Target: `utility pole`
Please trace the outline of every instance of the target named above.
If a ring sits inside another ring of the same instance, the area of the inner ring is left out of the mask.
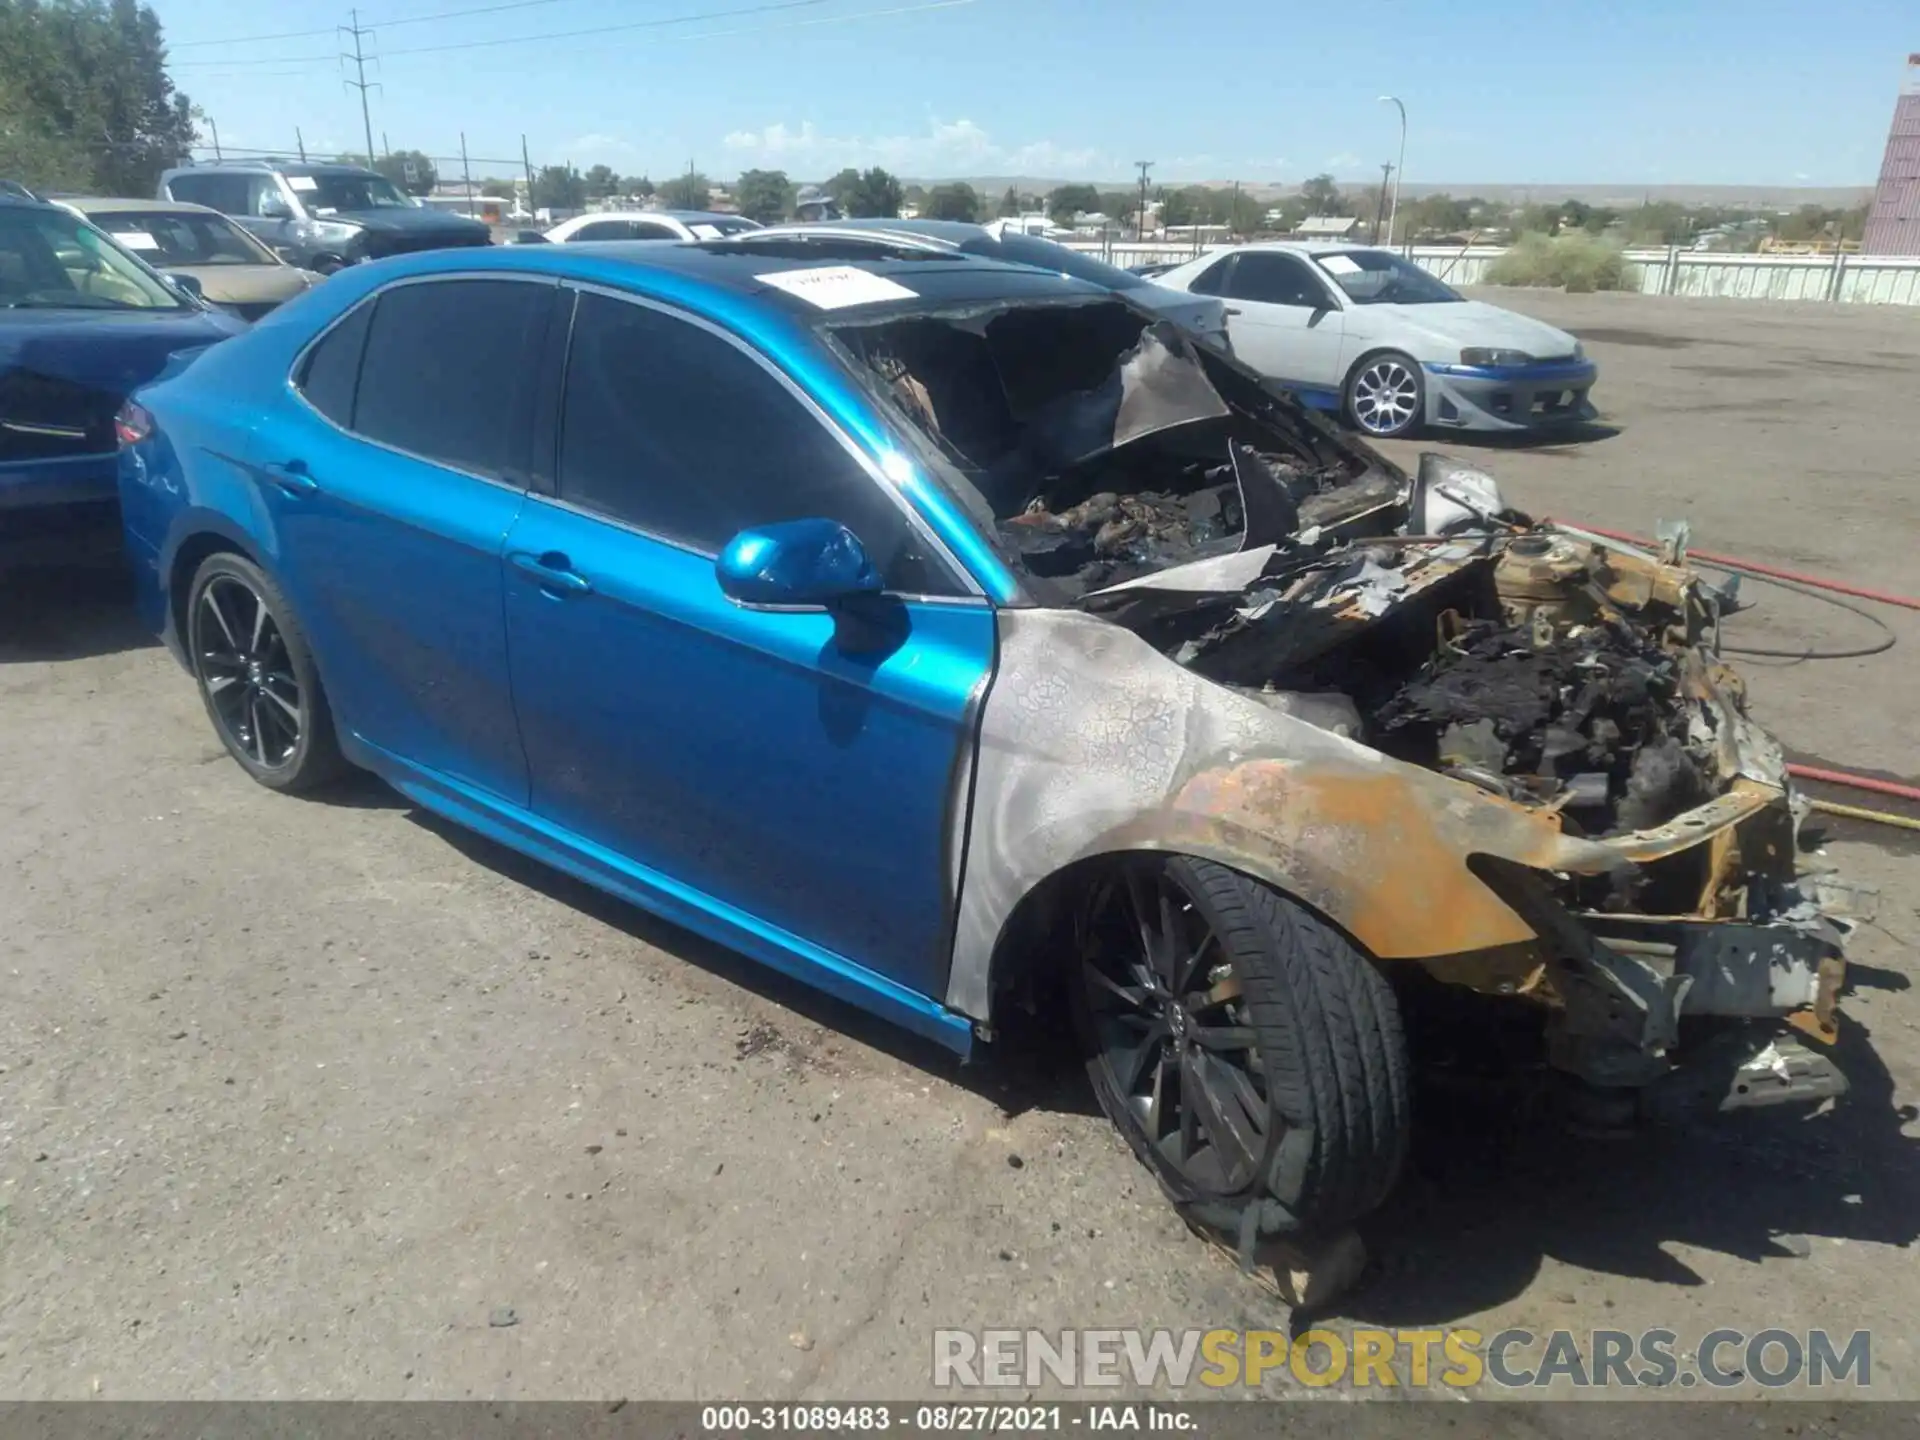
[[[1229,214],[1229,240],[1237,239],[1238,202],[1240,189],[1238,180],[1233,180],[1232,185],[1232,191]]]
[[[383,157],[390,157],[391,154],[390,145],[388,141],[387,133],[383,131],[381,135],[381,149]]]
[[[527,142],[524,133],[521,137],[523,162],[527,186],[527,211],[530,220],[536,211],[533,173],[528,155]]]
[[[1393,246],[1396,231],[1397,213],[1406,150],[1407,120],[1404,103],[1396,96],[1387,95],[1379,97],[1380,103],[1393,103],[1399,113],[1400,125],[1400,143],[1397,167],[1388,214],[1387,244]]]
[[[223,159],[217,128],[217,123],[209,114],[208,122],[217,163]]]
[[[305,150],[303,134],[300,127],[296,126],[296,139],[298,151],[302,163],[306,163],[308,158]]]
[[[1141,240],[1145,240],[1145,231],[1147,202],[1148,174],[1153,162],[1149,161],[1135,162],[1140,172],[1139,193],[1139,207],[1136,219],[1136,236]]]
[[[367,94],[370,84],[378,83],[365,81],[363,38],[372,34],[371,29],[358,25],[358,11],[350,10],[351,25],[340,29],[353,40],[352,54],[342,54],[341,59],[352,61],[356,67],[355,78],[345,80],[345,84],[359,90],[366,149],[366,163],[370,169],[375,160]]]
[[[1372,225],[1371,242],[1378,245],[1380,235],[1380,225],[1382,213],[1388,208],[1388,185],[1395,168],[1391,162],[1383,164],[1383,178],[1380,195]]]
[[[461,157],[463,170],[463,182],[465,195],[467,203],[467,213],[470,219],[473,215],[472,183],[467,148],[464,132],[460,132]]]

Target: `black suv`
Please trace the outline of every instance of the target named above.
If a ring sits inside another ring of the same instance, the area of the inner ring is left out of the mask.
[[[298,164],[275,162],[226,162],[171,169],[162,174],[159,198],[205,205],[229,216],[293,264],[325,274],[364,260],[421,250],[491,244],[491,233],[484,223],[421,206],[386,178],[366,168],[342,164]]]

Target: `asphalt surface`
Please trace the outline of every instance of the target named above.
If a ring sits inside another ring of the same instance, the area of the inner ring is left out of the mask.
[[[135,627],[113,576],[0,579],[0,1397],[909,1397],[928,1393],[934,1327],[1275,1327],[1287,1312],[1186,1232],[1059,1062],[1015,1053],[963,1070],[932,1051],[417,811],[371,779],[312,802],[269,794],[225,758],[183,673]],[[1920,1290],[1912,1282],[1920,1193],[1914,1134],[1920,1003],[1911,990],[1920,885],[1896,831],[1830,826],[1825,858],[1880,890],[1878,922],[1859,931],[1841,1055],[1855,1082],[1846,1102],[1814,1118],[1755,1115],[1608,1144],[1562,1134],[1510,1086],[1428,1083],[1420,1093],[1421,1143],[1401,1193],[1367,1228],[1374,1270],[1325,1320],[1342,1325],[1672,1329],[1687,1343],[1713,1327],[1872,1330],[1873,1395],[1920,1397]],[[1920,312],[1508,293],[1503,302],[1576,330],[1600,362],[1604,427],[1554,446],[1469,445],[1526,510],[1636,530],[1686,515],[1704,547],[1898,590],[1917,590],[1912,407],[1920,386]],[[1878,659],[1748,663],[1756,712],[1797,754],[1912,777],[1920,616],[1883,610],[1902,647]],[[1757,585],[1727,638],[1763,648],[1851,647],[1877,635],[1860,617]]]

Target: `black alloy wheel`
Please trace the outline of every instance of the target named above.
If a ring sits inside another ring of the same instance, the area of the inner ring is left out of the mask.
[[[1273,1121],[1255,1030],[1247,1023],[1231,961],[1168,865],[1150,860],[1120,864],[1093,895],[1081,968],[1088,1009],[1099,1039],[1099,1053],[1114,1093],[1130,1110],[1149,1144],[1199,1191],[1237,1193],[1257,1180]]]
[[[1406,1051],[1394,997],[1379,969],[1340,932],[1284,894],[1217,863],[1179,855],[1136,854],[1117,857],[1088,885],[1068,994],[1093,1088],[1109,1118],[1189,1217],[1218,1228],[1252,1205],[1274,1198],[1303,1227],[1343,1226],[1376,1207],[1398,1177],[1410,1126]]]
[[[257,781],[278,790],[303,790],[332,779],[346,767],[337,747],[330,713],[303,636],[284,599],[266,575],[242,556],[221,552],[204,561],[193,579],[185,608],[185,644],[209,717],[227,750]]]

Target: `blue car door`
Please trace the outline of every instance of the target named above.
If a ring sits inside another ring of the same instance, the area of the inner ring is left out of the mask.
[[[702,322],[633,300],[585,290],[579,296],[559,413],[553,494],[532,494],[507,539],[506,612],[516,708],[530,768],[533,811],[696,906],[783,943],[793,937],[928,997],[944,994],[973,740],[972,715],[993,660],[993,613],[938,545],[815,407],[762,357]],[[721,593],[712,558],[736,532],[757,524],[814,516],[842,521],[861,538],[890,589],[886,623],[858,627],[823,611],[746,609]]]
[[[501,546],[523,502],[538,354],[558,292],[552,281],[433,279],[394,285],[358,305],[312,345],[295,370],[294,385],[305,402],[268,406],[251,439],[252,467],[272,523],[277,572],[313,642],[340,726],[370,746],[524,805],[529,783],[512,705],[502,611]]]

